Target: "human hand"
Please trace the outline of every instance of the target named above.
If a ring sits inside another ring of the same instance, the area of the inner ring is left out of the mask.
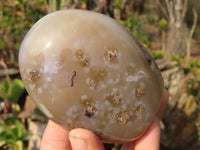
[[[49,120],[48,124],[46,128],[42,139],[41,148],[40,150],[104,150],[104,147],[102,143],[98,137],[92,132],[88,130],[79,128],[71,130],[72,131],[66,130],[66,129],[50,120]],[[122,146],[121,150],[147,150],[145,149],[152,150],[159,150],[160,144],[160,123],[159,123],[168,101],[168,94],[166,90],[165,89],[163,99],[159,110],[156,116],[148,130],[146,131],[144,135],[135,141],[133,142],[127,143]]]

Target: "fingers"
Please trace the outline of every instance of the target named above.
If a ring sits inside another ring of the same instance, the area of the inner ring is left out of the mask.
[[[50,120],[49,120],[48,124],[43,135],[42,142],[41,141],[41,146],[40,150],[71,150],[71,148],[68,136],[69,135],[69,131],[57,124]]]
[[[152,123],[150,127],[142,137],[135,141],[135,143],[132,142],[128,143],[127,143],[123,145],[121,150],[148,150],[146,149],[151,150],[159,150],[160,144],[160,129],[159,120],[157,117]]]
[[[96,135],[92,132],[85,129],[77,128],[79,129],[75,129],[71,131],[70,130],[69,137],[71,144],[73,150],[104,150],[104,147],[102,143]]]
[[[84,129],[80,129],[80,128],[72,130],[70,132],[61,126],[57,124],[50,120],[49,120],[48,124],[43,135],[41,146],[40,150],[104,150],[104,147],[102,143],[96,135],[92,132],[88,130]]]
[[[160,144],[160,126],[159,119],[157,118],[155,118],[150,127],[144,135],[135,142],[135,150],[147,150],[145,149],[152,150],[159,150]]]
[[[169,98],[169,97],[168,93],[166,89],[164,89],[163,100],[162,100],[160,108],[157,114],[157,116],[160,120],[161,119],[163,114],[168,102]]]
[[[153,150],[159,150],[160,144],[160,119],[161,119],[168,102],[168,92],[165,90],[164,89],[163,99],[161,103],[161,105],[156,117],[155,118],[152,123],[148,130],[146,131],[144,135],[133,143],[134,142],[124,144],[121,150],[146,150],[144,149]]]

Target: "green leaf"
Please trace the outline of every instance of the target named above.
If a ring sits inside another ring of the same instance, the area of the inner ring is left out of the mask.
[[[164,51],[160,50],[162,51],[152,52],[152,56],[154,60],[161,59],[164,57]]]
[[[24,91],[25,89],[24,85],[22,81],[18,79],[15,79],[11,81],[10,79],[5,79],[3,83],[1,84],[0,85],[0,97],[1,97],[5,100],[6,100],[11,103],[15,103],[17,102]]]
[[[23,128],[23,125],[17,117],[9,117],[5,120],[5,124],[8,126],[13,126],[13,125],[18,127],[19,128]]]
[[[162,31],[167,29],[168,28],[168,24],[166,20],[165,19],[161,19],[158,23],[159,28],[162,30]]]
[[[198,59],[195,63],[196,67],[200,68],[200,59]]]
[[[9,139],[15,140],[15,142],[18,138],[19,139],[18,133],[18,129],[15,127],[10,129],[9,128],[10,135]]]
[[[197,96],[199,91],[199,89],[195,88],[194,89],[190,89],[190,94],[195,95],[193,96]]]
[[[37,3],[39,5],[45,5],[46,4],[46,0],[38,0]]]
[[[23,142],[20,140],[16,141],[16,143],[17,149],[15,150],[23,150]]]
[[[47,118],[43,113],[37,106],[34,110],[34,114],[38,115],[39,116],[43,116],[41,117]]]
[[[1,147],[6,144],[6,141],[5,140],[0,138],[0,147]]]
[[[23,141],[28,140],[29,136],[29,135],[25,129],[24,130],[24,126],[17,117],[9,117],[4,121],[5,122],[1,125],[5,127],[1,128],[4,130],[1,132],[0,133],[0,147],[2,146],[7,149],[8,148],[12,148],[14,150],[22,150],[23,148]]]
[[[117,9],[121,9],[121,2],[119,0],[115,0],[113,4],[113,7]]]
[[[200,72],[200,70],[195,70],[194,69],[193,74],[196,78],[199,74]]]
[[[192,70],[189,68],[183,68],[184,73],[187,74]]]
[[[0,84],[0,97],[4,99],[5,101],[8,97],[8,95],[11,84],[10,79],[5,79],[3,83]]]
[[[188,67],[191,68],[195,67],[194,66],[194,63],[190,61],[188,63]]]
[[[26,132],[24,132],[21,138],[22,141],[27,141],[29,138],[29,134]]]
[[[147,19],[148,23],[151,25],[153,25],[155,22],[155,18],[153,16],[149,16]]]
[[[88,0],[80,0],[81,2],[86,3],[87,3]]]
[[[6,45],[5,41],[0,41],[0,49],[4,50],[6,46]]]
[[[18,128],[16,127],[12,129],[13,134],[15,135],[14,138],[16,140],[21,138],[23,134],[23,128]]]
[[[9,19],[10,14],[11,15],[10,11],[6,8],[4,8],[3,11],[3,16],[6,16],[2,19],[7,18],[7,22]]]
[[[16,103],[19,99],[20,97],[23,93],[25,89],[24,85],[22,81],[18,79],[14,79],[16,80],[13,80],[11,89],[9,94],[8,101],[11,102],[12,102]]]
[[[180,64],[181,60],[180,56],[176,54],[174,55],[170,58],[171,61],[175,61],[179,63],[177,64]]]
[[[14,44],[13,47],[17,50],[19,50],[20,46],[20,43],[18,42]]]
[[[6,79],[4,83],[3,82],[3,87],[5,92],[8,92],[11,85],[11,83],[9,79]]]

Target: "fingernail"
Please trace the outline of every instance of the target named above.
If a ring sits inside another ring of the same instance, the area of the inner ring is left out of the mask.
[[[69,138],[71,143],[72,150],[88,150],[88,146],[85,140],[83,139],[82,139],[76,135],[70,134]]]

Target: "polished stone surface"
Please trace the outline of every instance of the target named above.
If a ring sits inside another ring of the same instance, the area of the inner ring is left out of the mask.
[[[110,142],[125,142],[132,141],[141,136],[147,129],[159,108],[163,93],[163,79],[156,65],[144,48],[124,27],[114,20],[104,15],[93,12],[77,10],[63,10],[45,16],[34,25],[27,34],[22,43],[19,54],[19,63],[21,76],[29,94],[34,100],[40,109],[44,112],[47,117],[69,129],[80,127],[94,131],[103,141]]]

